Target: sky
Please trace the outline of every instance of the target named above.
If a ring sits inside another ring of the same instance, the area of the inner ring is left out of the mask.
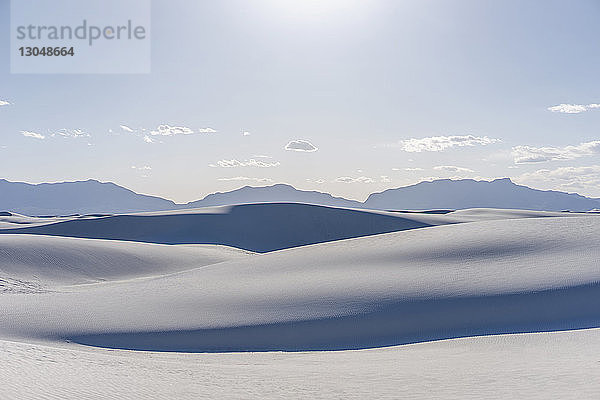
[[[438,178],[492,179],[506,176],[529,187],[567,191],[600,198],[600,3],[596,0],[559,1],[413,0],[226,0],[220,1],[152,0],[150,74],[10,74],[10,2],[0,0],[0,145],[0,178],[33,183],[95,179],[114,182],[140,193],[156,195],[180,202],[195,201],[210,193],[251,185],[287,183],[300,189],[321,191],[363,201],[370,193]],[[110,63],[124,62],[116,54]]]

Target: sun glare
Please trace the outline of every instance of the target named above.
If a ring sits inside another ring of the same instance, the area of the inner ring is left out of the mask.
[[[318,18],[331,17],[349,13],[353,14],[367,6],[369,2],[358,0],[267,0],[269,6],[276,12],[281,15],[288,15],[297,18]]]

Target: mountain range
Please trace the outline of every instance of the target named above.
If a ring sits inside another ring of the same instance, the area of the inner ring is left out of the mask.
[[[543,191],[516,184],[507,178],[490,181],[478,181],[470,179],[425,181],[417,184],[373,193],[363,202],[333,196],[323,192],[299,190],[287,184],[278,184],[261,187],[246,186],[229,192],[211,194],[198,201],[181,204],[159,197],[140,194],[113,183],[94,180],[54,183],[31,184],[0,179],[0,211],[7,211],[28,215],[60,215],[102,213],[119,213],[167,210],[250,203],[275,202],[291,202],[350,208],[365,208],[379,210],[420,210],[443,209],[486,208],[519,209],[557,211],[587,211],[600,208],[600,200],[582,196],[578,194],[555,191]]]

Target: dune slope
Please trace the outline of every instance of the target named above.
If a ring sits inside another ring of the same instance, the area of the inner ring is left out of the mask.
[[[600,329],[465,338],[385,348],[353,351],[284,353],[280,352],[211,354],[136,352],[75,346],[61,347],[0,341],[0,379],[3,383],[1,393],[3,399],[192,399],[335,399],[474,399],[596,399],[600,389],[600,366],[597,355],[600,351]]]
[[[32,292],[52,290],[68,285],[114,281],[160,276],[245,257],[251,254],[240,250],[220,246],[202,245],[176,246],[89,239],[55,237],[36,235],[10,235],[0,235],[0,292]]]
[[[460,220],[437,215],[417,214],[402,214],[328,207],[295,203],[272,203],[268,204],[249,204],[227,207],[217,207],[204,209],[108,216],[99,218],[80,218],[37,226],[0,229],[0,233],[31,234],[135,241],[168,244],[187,244],[191,243],[220,244],[258,252],[265,252],[310,244],[457,222]]]
[[[499,220],[439,226],[308,246],[237,259],[160,277],[77,286],[49,293],[0,296],[0,338],[60,341],[69,340],[88,345],[129,349],[174,351],[337,350],[385,346],[444,338],[498,333],[542,331],[600,326],[600,268],[600,225],[596,217],[542,218]]]

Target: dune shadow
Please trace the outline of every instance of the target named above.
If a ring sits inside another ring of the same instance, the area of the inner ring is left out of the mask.
[[[34,227],[0,230],[0,233],[23,234],[34,234],[86,238],[122,240],[167,244],[220,244],[257,252],[266,252],[305,245],[431,226],[431,225],[406,217],[355,210],[295,203],[272,203],[233,206],[229,213],[196,213],[164,215],[119,215],[93,219],[81,219]]]
[[[99,347],[134,350],[186,352],[296,351],[339,350],[362,349],[461,337],[497,334],[539,332],[600,327],[600,284],[593,284],[527,293],[502,295],[391,302],[364,314],[335,318],[226,328],[151,332],[127,332],[83,335],[68,338],[77,343]]]

